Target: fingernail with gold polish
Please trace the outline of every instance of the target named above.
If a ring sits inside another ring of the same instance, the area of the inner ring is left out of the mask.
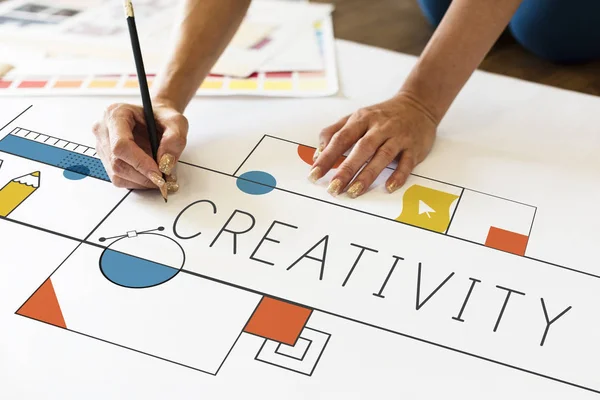
[[[169,193],[174,193],[178,191],[179,189],[179,184],[175,181],[171,181],[173,182],[167,182],[166,186]]]
[[[336,196],[340,193],[342,183],[340,179],[337,178],[333,180],[328,187],[328,192],[335,197]]]
[[[164,173],[168,175],[170,174],[174,166],[174,164],[175,158],[170,154],[164,154],[161,158],[159,164],[159,170]]]
[[[398,186],[396,181],[393,181],[389,183],[388,184],[386,187],[389,193],[393,193],[394,191],[398,189]]]
[[[154,184],[160,188],[162,188],[165,184],[166,183],[164,179],[157,173],[156,172],[152,172],[149,177],[149,178]]]
[[[314,183],[320,178],[321,170],[321,168],[317,166],[318,167],[313,168],[310,173],[309,176],[309,180],[310,180]]]
[[[324,149],[324,144],[320,144],[318,148],[315,151],[313,157],[313,161],[316,161],[320,154]]]
[[[362,183],[363,182],[354,182],[348,190],[348,194],[351,198],[355,198],[359,196],[362,191],[364,186]]]

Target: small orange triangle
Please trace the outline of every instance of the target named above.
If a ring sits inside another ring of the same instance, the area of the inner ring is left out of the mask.
[[[66,329],[66,325],[50,278],[48,278],[42,285],[25,303],[17,312],[17,314],[31,318]]]

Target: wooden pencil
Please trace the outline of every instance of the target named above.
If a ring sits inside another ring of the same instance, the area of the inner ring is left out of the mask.
[[[143,105],[145,119],[151,147],[153,159],[158,163],[157,155],[158,147],[158,139],[156,123],[154,116],[143,60],[135,20],[133,6],[131,0],[124,0],[124,4],[133,53]],[[167,188],[165,184],[160,190],[165,202],[167,202]],[[166,177],[163,172],[163,178],[166,182]]]

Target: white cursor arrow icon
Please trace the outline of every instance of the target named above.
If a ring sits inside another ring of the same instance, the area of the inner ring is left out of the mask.
[[[424,214],[424,213],[427,214],[428,218],[431,218],[430,213],[434,213],[437,212],[433,209],[431,207],[421,200],[419,200],[419,209],[418,211],[419,215]]]

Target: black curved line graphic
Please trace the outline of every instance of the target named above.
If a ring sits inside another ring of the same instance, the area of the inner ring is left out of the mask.
[[[98,265],[101,273],[111,283],[124,288],[131,289],[145,289],[155,287],[164,284],[168,282],[177,276],[182,270],[186,260],[186,256],[185,252],[183,248],[178,242],[171,238],[165,235],[153,233],[143,233],[143,235],[151,235],[160,236],[165,238],[173,242],[178,246],[182,253],[183,257],[182,264],[174,275],[168,279],[162,282],[153,285],[140,287],[132,287],[119,284],[107,277],[102,268],[101,261],[104,254],[108,249],[109,251],[110,246],[119,241],[124,239],[128,239],[130,237],[126,236],[122,237],[114,241],[102,251],[98,261]],[[112,251],[116,251],[111,249],[110,249]]]

